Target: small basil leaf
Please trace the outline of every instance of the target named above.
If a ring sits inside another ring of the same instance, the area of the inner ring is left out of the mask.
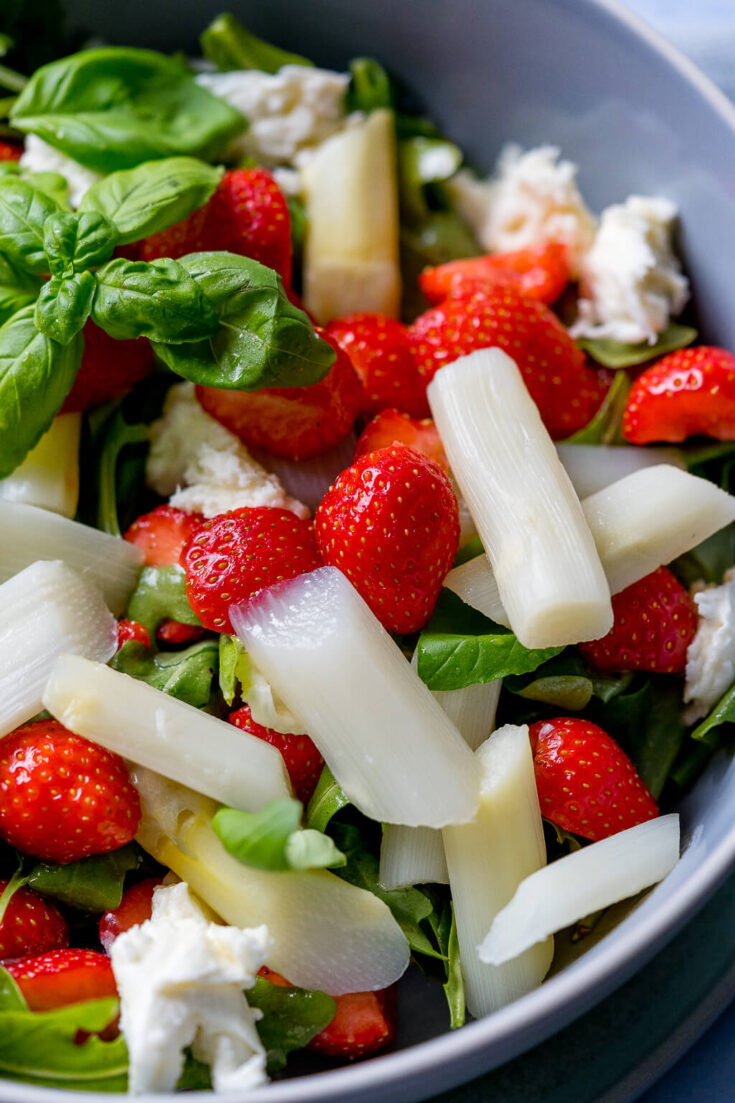
[[[143,336],[152,340],[176,343],[202,340],[218,329],[218,321],[214,310],[198,285],[179,262],[164,257],[149,263],[116,258],[97,271],[97,291],[92,313],[93,320],[112,337],[118,339],[131,339]]]
[[[65,346],[69,344],[82,329],[90,315],[96,288],[96,282],[93,274],[88,271],[82,271],[60,278],[55,277],[43,286],[35,306],[35,319],[37,327],[43,334]]]
[[[196,708],[203,708],[209,703],[213,678],[217,670],[218,660],[218,641],[207,638],[181,651],[162,652],[154,654],[140,642],[126,641],[109,663],[112,668],[144,681],[163,692]]]
[[[38,331],[35,321],[35,308],[30,304],[12,316],[0,329],[0,479],[10,474],[47,430],[71,387],[80,364],[83,344],[80,334],[65,347]]]
[[[155,351],[166,366],[179,375],[196,383],[228,389],[253,390],[270,387],[307,386],[322,379],[334,362],[335,354],[331,346],[316,334],[307,316],[289,302],[277,273],[248,258],[228,253],[200,253],[181,258],[180,262],[200,287],[218,314],[221,323],[209,340],[183,345],[155,344]]]
[[[290,869],[286,853],[286,846],[289,838],[299,827],[302,808],[300,801],[292,799],[270,801],[259,813],[247,813],[229,808],[220,808],[211,822],[215,832],[226,850],[239,861],[253,868],[276,871]]]
[[[183,568],[177,564],[161,567],[145,567],[141,573],[137,586],[129,602],[127,612],[127,617],[144,625],[148,632],[151,640],[155,638],[156,629],[163,620],[170,618],[189,625],[202,625],[190,606],[186,594],[186,576]]]
[[[207,202],[216,189],[224,170],[190,157],[177,157],[154,162],[147,162],[132,169],[112,173],[96,183],[85,193],[80,205],[80,211],[100,211],[117,227],[120,245],[130,243],[164,229],[183,219]]]
[[[276,73],[284,64],[312,66],[312,62],[301,56],[284,50],[260,39],[249,31],[231,14],[222,14],[216,18],[200,36],[200,43],[204,56],[221,71],[242,70],[253,69],[268,73]]]
[[[232,705],[240,685],[249,678],[250,665],[246,651],[238,638],[222,633],[219,637],[219,688],[228,706]]]
[[[42,191],[16,176],[2,175],[0,179],[0,253],[22,270],[36,274],[50,272],[44,246],[44,225],[48,217],[59,212],[59,206]]]
[[[351,802],[334,778],[329,769],[326,765],[323,769],[316,787],[307,807],[305,815],[305,825],[307,829],[315,829],[321,832],[325,831],[333,816],[343,808],[348,806]]]
[[[314,868],[335,868],[346,864],[346,857],[336,846],[330,837],[317,830],[311,829],[293,831],[286,842],[286,847],[285,851],[288,868],[295,870],[306,870]]]
[[[12,265],[6,258],[0,255],[0,325],[4,324],[10,317],[25,306],[35,301],[43,284],[38,279]]]
[[[60,276],[72,271],[72,262],[76,246],[78,226],[78,220],[76,214],[66,211],[55,211],[45,220],[43,231],[44,249],[48,263],[48,269],[54,276]]]
[[[258,977],[254,986],[245,993],[249,1005],[261,1011],[262,1016],[256,1024],[261,1041],[267,1052],[267,1067],[270,1074],[280,1071],[285,1067],[287,1056],[292,1051],[303,1048],[333,1020],[337,1006],[335,1000],[324,992],[296,987],[285,987],[273,984],[266,977]]]
[[[625,443],[621,428],[622,419],[631,385],[631,381],[624,372],[618,372],[615,377],[599,409],[589,423],[566,440],[566,444],[591,444],[612,445]]]
[[[642,343],[633,345],[600,338],[577,338],[577,344],[602,366],[614,369],[622,369],[635,366],[689,345],[697,338],[697,330],[691,327],[681,325],[671,321],[654,344]]]
[[[362,57],[350,60],[351,81],[347,92],[345,108],[348,112],[359,111],[367,113],[380,108],[393,108],[395,96],[392,81],[385,69],[378,61],[372,58]]]
[[[118,233],[112,222],[102,213],[95,211],[85,211],[77,213],[78,225],[77,238],[72,260],[75,269],[80,270],[97,266],[109,259],[118,243]]]
[[[96,855],[63,865],[40,862],[33,867],[27,877],[28,884],[43,895],[52,897],[69,906],[88,912],[101,912],[117,908],[121,902],[125,877],[127,873],[138,868],[141,854],[133,843],[119,849],[105,854]]]

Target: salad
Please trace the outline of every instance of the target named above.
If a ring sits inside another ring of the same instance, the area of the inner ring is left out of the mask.
[[[584,938],[607,910],[662,881],[680,858],[678,803],[735,723],[735,355],[702,342],[687,318],[690,287],[672,242],[678,210],[665,196],[632,196],[593,214],[577,187],[577,168],[554,147],[506,147],[486,180],[430,119],[406,111],[406,95],[375,59],[357,58],[340,74],[260,40],[227,14],[203,30],[200,60],[107,45],[64,51],[62,34],[28,41],[15,8],[1,25],[0,188],[0,1077],[48,1086],[108,1091],[249,1090],[295,1066],[302,1072],[388,1050],[397,1034],[397,983],[410,966],[444,986],[448,1029],[493,1012],[541,985],[554,959],[554,936]]]

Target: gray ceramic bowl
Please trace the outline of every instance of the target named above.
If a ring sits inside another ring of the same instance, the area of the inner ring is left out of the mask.
[[[735,110],[695,68],[610,0],[325,0],[229,0],[155,0],[96,0],[74,0],[68,5],[80,22],[114,42],[170,49],[194,47],[198,31],[223,7],[232,9],[257,32],[328,65],[339,66],[357,54],[375,55],[414,90],[428,112],[479,165],[489,167],[503,141],[557,144],[581,166],[581,187],[591,206],[598,209],[633,192],[671,196],[682,211],[682,247],[696,293],[702,330],[708,341],[735,349],[735,311],[731,302],[735,273]],[[553,1033],[598,1002],[648,960],[705,901],[735,862],[735,764],[723,756],[714,761],[682,808],[686,852],[676,870],[609,934],[539,989],[491,1017],[450,1034],[435,994],[414,978],[404,989],[401,1050],[351,1067],[273,1085],[246,1097],[252,1102],[380,1101],[386,1103],[423,1099],[499,1065]],[[7,1083],[0,1085],[0,1100],[10,1103],[53,1103],[61,1098],[91,1098]]]

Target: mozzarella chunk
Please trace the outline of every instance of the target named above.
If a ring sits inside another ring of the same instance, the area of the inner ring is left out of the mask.
[[[87,190],[98,181],[102,179],[102,175],[88,168],[55,148],[33,134],[26,134],[24,151],[20,159],[20,166],[31,172],[49,172],[58,173],[65,177],[69,184],[69,201],[72,208],[77,208]]]
[[[686,714],[687,723],[692,723],[704,717],[735,681],[735,567],[725,574],[725,582],[721,585],[704,589],[693,596],[698,608],[699,618],[697,631],[687,653],[686,677],[684,695],[684,701],[690,706]]]
[[[579,318],[571,330],[573,336],[604,338],[626,343],[655,342],[670,320],[680,312],[689,297],[689,285],[672,250],[672,233],[677,214],[676,206],[666,199],[631,196],[622,204],[610,206],[604,211],[592,246],[582,263]]]
[[[209,1064],[215,1091],[244,1091],[266,1083],[265,1052],[255,1025],[260,1013],[250,1008],[242,989],[252,986],[271,946],[266,926],[243,929],[214,922],[190,893],[184,882],[154,890],[151,919],[120,934],[111,947],[110,955],[120,998],[121,1014],[120,1025],[129,1053],[129,1089],[132,1094],[173,1091],[184,1066],[184,1048],[191,1046],[194,1057]]]
[[[170,496],[171,506],[210,517],[238,508],[264,506],[289,509],[301,517],[309,517],[309,508],[286,494],[278,478],[256,462],[238,438],[203,410],[197,401],[194,384],[182,383],[171,388],[167,396],[162,416],[152,427],[152,442],[146,469],[147,483],[161,496]]]

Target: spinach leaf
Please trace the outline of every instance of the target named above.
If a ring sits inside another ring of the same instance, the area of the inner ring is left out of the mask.
[[[599,409],[588,424],[568,438],[565,443],[572,444],[595,444],[608,445],[625,443],[621,430],[621,423],[631,385],[630,381],[624,372],[618,372],[615,377]]]
[[[38,892],[56,899],[67,905],[89,912],[101,912],[117,908],[122,898],[125,875],[139,866],[140,853],[133,843],[105,854],[96,855],[63,865],[41,862],[34,865],[26,876],[26,883]]]
[[[14,175],[0,175],[0,253],[13,264],[26,272],[40,274],[50,272],[49,263],[45,252],[44,229],[47,218],[62,212],[55,202],[44,192]]]
[[[198,342],[214,333],[219,325],[214,310],[198,285],[179,262],[166,258],[157,259],[149,263],[116,257],[97,271],[97,290],[92,311],[92,319],[114,339],[132,339],[140,337],[177,344],[181,342]]]
[[[315,829],[319,831],[325,831],[333,816],[343,808],[349,806],[351,802],[336,781],[329,768],[324,766],[317,785],[306,809],[305,822],[307,829]]]
[[[88,167],[103,173],[130,168],[141,162],[179,155],[199,156],[206,160],[218,157],[231,137],[246,125],[241,114],[197,84],[183,62],[149,50],[107,47],[83,51],[44,66],[35,72],[11,109],[11,122],[17,129],[35,134]]]
[[[351,60],[349,65],[351,80],[347,91],[345,107],[347,112],[360,111],[367,113],[380,108],[390,108],[394,106],[395,95],[392,81],[385,69],[377,60],[367,57],[359,57]]]
[[[709,713],[695,728],[691,733],[692,738],[713,748],[719,744],[719,734],[718,729],[725,724],[735,723],[735,685],[732,685],[720,699]]]
[[[82,271],[59,278],[55,277],[43,285],[35,306],[35,324],[42,334],[65,347],[79,334],[90,315],[96,288],[95,276],[90,271]]]
[[[273,74],[286,64],[312,66],[312,62],[301,56],[284,50],[260,39],[249,31],[231,14],[226,13],[218,16],[200,36],[200,43],[204,56],[215,65],[218,70],[223,71],[254,69]]]
[[[209,703],[213,678],[218,667],[218,642],[212,639],[204,639],[181,651],[153,653],[140,642],[126,641],[109,663],[112,668],[144,681],[165,693],[197,708],[203,708]]]
[[[218,810],[212,821],[213,828],[226,850],[244,865],[271,871],[300,870],[345,865],[346,859],[330,837],[314,830],[300,830],[302,806],[300,801],[292,799],[270,801],[259,813],[246,813],[235,809],[223,807]]]
[[[56,277],[79,271],[98,265],[109,259],[117,242],[117,233],[113,224],[102,214],[94,210],[78,214],[67,211],[58,211],[47,218],[44,224],[44,248],[48,262],[49,271]]]
[[[4,324],[10,317],[25,306],[35,302],[42,285],[36,278],[12,265],[6,258],[0,255],[0,325]]]
[[[651,345],[647,343],[628,344],[601,338],[578,338],[576,343],[598,363],[611,369],[621,369],[639,365],[673,351],[690,345],[697,338],[697,330],[691,327],[681,325],[672,321],[659,336],[655,344]]]
[[[142,164],[132,169],[112,173],[96,183],[86,192],[80,204],[79,212],[92,211],[102,212],[117,229],[120,244],[130,243],[167,228],[183,219],[206,203],[215,191],[224,171],[191,157],[176,157]]]
[[[127,613],[128,617],[144,625],[152,641],[155,637],[156,630],[162,621],[169,618],[190,625],[201,625],[200,620],[190,607],[186,594],[186,576],[183,568],[177,564],[161,567],[144,567],[135,590],[128,605]]]
[[[80,333],[66,347],[50,339],[36,328],[34,307],[29,305],[13,315],[0,329],[0,478],[10,474],[35,445],[49,426],[71,387],[81,361],[82,339]]]
[[[154,344],[154,349],[164,364],[177,374],[196,383],[235,390],[256,390],[267,387],[304,386],[321,381],[335,361],[335,353],[329,344],[315,334],[312,324],[303,312],[291,304],[276,273],[248,258],[228,253],[197,253],[181,258],[180,262],[206,296],[219,317],[219,326],[208,340],[186,345]]]
[[[560,647],[532,650],[524,648],[510,630],[496,624],[466,604],[454,593],[445,589],[441,594],[431,621],[418,638],[418,674],[431,690],[457,689],[480,682],[487,682],[513,674],[523,674],[533,670],[562,651]]]
[[[336,1010],[336,1001],[323,992],[295,987],[285,987],[274,985],[264,977],[258,977],[254,987],[245,992],[249,1005],[260,1010],[263,1016],[257,1023],[258,1034],[267,1052],[267,1069],[272,1074],[285,1068],[287,1056],[290,1052],[304,1047],[333,1020]]]

